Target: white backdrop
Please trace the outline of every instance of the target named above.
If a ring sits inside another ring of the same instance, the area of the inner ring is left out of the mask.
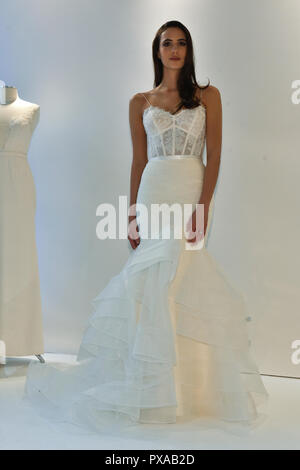
[[[98,219],[95,214],[97,205],[103,201],[117,205],[120,194],[129,196],[129,183],[132,154],[128,115],[129,101],[133,94],[153,89],[152,41],[159,26],[167,20],[176,19],[187,25],[193,38],[198,82],[205,84],[208,76],[221,93],[223,105],[223,141],[220,172],[216,192],[216,204],[208,248],[247,299],[253,319],[250,329],[261,373],[300,376],[300,366],[292,362],[292,341],[300,338],[299,323],[299,262],[298,241],[300,237],[299,209],[300,132],[300,96],[292,101],[292,81],[299,79],[300,0],[230,0],[178,1],[144,0],[11,0],[1,3],[0,32],[0,80],[17,87],[21,98],[41,105],[41,117],[30,147],[29,160],[36,184],[37,198],[36,227],[43,308],[46,351],[76,353],[88,318],[92,310],[90,302],[102,289],[111,277],[119,272],[129,255],[127,240],[97,240],[95,230]]]

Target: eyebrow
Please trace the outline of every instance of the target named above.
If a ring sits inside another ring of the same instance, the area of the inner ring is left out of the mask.
[[[172,42],[172,39],[170,38],[164,38],[163,41],[167,40],[171,40]],[[183,40],[187,40],[184,38],[181,38],[177,39],[178,41]]]

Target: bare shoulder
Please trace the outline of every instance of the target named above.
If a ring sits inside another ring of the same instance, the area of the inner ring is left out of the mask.
[[[148,105],[147,99],[149,100],[148,96],[149,92],[139,92],[134,94],[131,98],[129,102],[130,109],[131,111],[136,113],[141,114]]]
[[[202,90],[202,100],[205,106],[212,106],[217,103],[221,102],[221,96],[220,92],[218,88],[210,84],[207,88],[203,89]],[[198,95],[200,94],[200,90],[198,90]]]

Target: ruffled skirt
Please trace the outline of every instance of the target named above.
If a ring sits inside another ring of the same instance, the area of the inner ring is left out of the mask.
[[[31,362],[28,368],[24,399],[29,402],[46,417],[59,422],[72,423],[80,428],[100,432],[145,423],[175,423],[183,420],[212,418],[216,422],[240,423],[248,426],[258,421],[258,407],[266,403],[268,395],[251,352],[247,329],[249,316],[243,296],[235,290],[206,248],[206,244],[212,217],[214,197],[210,203],[208,224],[204,243],[201,249],[188,249],[185,237],[176,238],[173,231],[168,239],[146,237],[146,227],[138,215],[141,241],[137,249],[131,251],[125,264],[92,302],[94,311],[90,317],[74,364],[43,364]],[[193,209],[200,197],[205,167],[199,158],[155,158],[148,162],[142,175],[137,201],[150,209],[152,204],[190,204]],[[175,224],[169,223],[173,230]]]

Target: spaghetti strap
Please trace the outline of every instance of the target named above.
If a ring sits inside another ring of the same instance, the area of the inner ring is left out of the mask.
[[[144,96],[145,100],[146,99],[150,106],[151,106],[151,104],[149,100],[147,98],[143,93],[139,93],[143,96]]]

